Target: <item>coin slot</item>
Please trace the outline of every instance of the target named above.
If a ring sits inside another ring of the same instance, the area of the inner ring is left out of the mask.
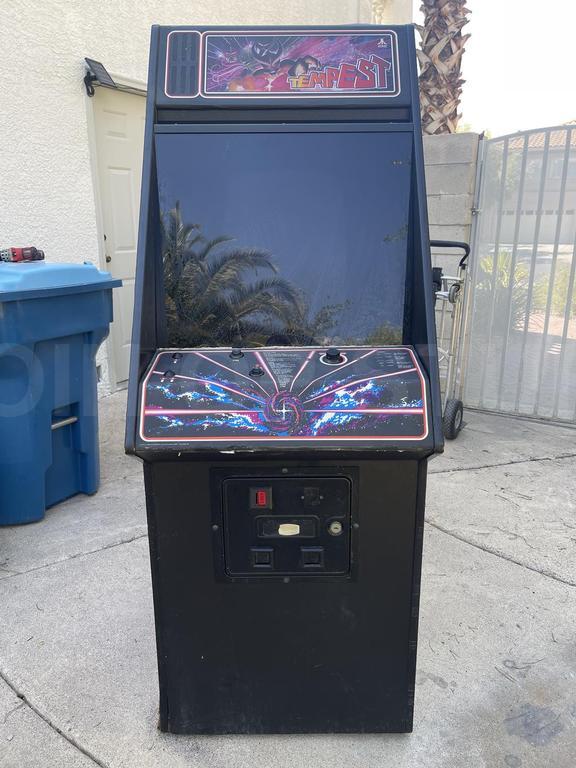
[[[317,535],[318,525],[317,517],[294,517],[261,517],[257,518],[257,531],[259,537],[268,538],[284,538],[295,536],[302,538],[313,538]]]
[[[281,536],[298,536],[300,533],[300,525],[296,523],[281,523],[278,527],[278,534]]]

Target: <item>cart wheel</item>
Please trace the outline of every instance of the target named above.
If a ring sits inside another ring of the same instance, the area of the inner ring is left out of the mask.
[[[445,438],[451,440],[456,438],[461,430],[463,425],[463,404],[461,400],[455,399],[449,399],[446,403],[443,418],[443,430]]]
[[[451,304],[455,304],[461,287],[459,283],[455,283],[450,286],[448,295],[448,299]]]

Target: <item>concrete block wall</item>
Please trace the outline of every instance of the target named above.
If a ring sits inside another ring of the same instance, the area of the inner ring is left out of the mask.
[[[424,136],[424,150],[430,239],[455,240],[470,243],[479,141],[479,135],[472,133]],[[436,323],[440,350],[449,350],[452,327],[452,305],[439,300],[436,305]],[[432,249],[432,261],[434,266],[442,266],[444,274],[456,276],[458,263],[463,252],[459,250]],[[441,351],[440,356],[441,380],[444,388],[446,368]]]
[[[424,136],[424,150],[429,222],[431,239],[456,240],[470,242],[477,160],[479,141],[479,135],[474,133],[462,133],[432,136]],[[454,269],[460,257],[449,251],[443,252],[436,250],[433,255],[433,263]]]

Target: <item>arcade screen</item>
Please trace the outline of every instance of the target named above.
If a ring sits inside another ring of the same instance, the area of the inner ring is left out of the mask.
[[[172,347],[208,346],[317,345],[385,345],[401,343],[404,314],[412,144],[409,132],[319,132],[272,129],[268,132],[172,133],[156,135],[157,165],[163,240],[162,251],[168,344]]]

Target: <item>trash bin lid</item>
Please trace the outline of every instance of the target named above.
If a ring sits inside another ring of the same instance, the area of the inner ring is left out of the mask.
[[[5,262],[0,262],[0,302],[34,298],[46,295],[80,292],[94,290],[95,286],[105,289],[120,286],[122,280],[116,280],[107,272],[99,270],[96,266],[88,262],[81,264],[70,263],[24,262],[17,263]]]

